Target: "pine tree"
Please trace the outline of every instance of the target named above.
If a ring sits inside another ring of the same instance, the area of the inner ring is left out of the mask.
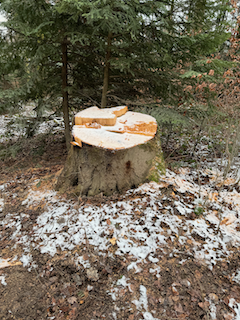
[[[65,14],[59,14],[56,10],[52,2],[47,2],[43,0],[25,0],[21,1],[13,0],[9,1],[3,0],[0,5],[0,9],[6,14],[7,18],[5,25],[7,29],[2,34],[1,40],[0,63],[1,72],[4,76],[13,75],[17,78],[18,84],[14,89],[15,97],[19,102],[23,101],[34,100],[38,102],[36,110],[40,113],[43,106],[48,104],[51,107],[57,108],[59,103],[59,97],[62,97],[62,108],[64,117],[66,142],[68,147],[70,142],[69,110],[68,95],[68,82],[71,77],[68,60],[73,58],[71,57],[72,45],[68,39],[68,33],[80,31],[82,27],[82,21],[68,20],[69,16]]]
[[[8,79],[9,75],[13,76],[17,79],[16,84],[8,90],[4,90],[0,97],[7,99],[13,98],[13,102],[31,99],[38,101],[37,109],[40,114],[42,106],[48,103],[52,107],[60,103],[58,98],[62,96],[66,133],[67,146],[70,139],[69,122],[69,97],[73,102],[73,98],[79,103],[85,96],[100,105],[105,106],[117,101],[136,100],[140,97],[154,97],[161,98],[163,102],[177,101],[182,93],[182,83],[187,80],[180,77],[179,70],[199,57],[217,50],[219,46],[229,36],[225,31],[224,21],[228,8],[226,0],[219,2],[208,0],[175,0],[159,1],[147,0],[143,1],[103,0],[60,0],[56,1],[34,0],[1,0],[0,9],[4,11],[8,19],[6,23],[7,31],[1,38],[0,58],[1,84],[13,84],[12,80]],[[87,87],[90,93],[83,93]]]
[[[197,59],[201,55],[209,54],[217,48],[228,36],[224,29],[224,21],[219,22],[228,8],[227,1],[223,0],[220,4],[210,0],[191,0],[181,1],[177,0],[163,1],[154,1],[150,0],[142,1],[98,0],[89,1],[75,0],[58,0],[57,5],[59,12],[68,14],[75,20],[81,17],[85,19],[85,25],[93,27],[90,41],[98,47],[99,61],[104,67],[102,71],[103,79],[101,106],[107,106],[107,91],[118,93],[122,98],[127,91],[139,96],[139,92],[150,93],[168,99],[177,95],[179,88],[179,67]]]

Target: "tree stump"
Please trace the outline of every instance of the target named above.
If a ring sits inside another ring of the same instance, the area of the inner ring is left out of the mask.
[[[125,118],[136,117],[136,113],[127,114],[125,109],[126,117],[122,119],[124,124],[122,127],[121,120],[122,114],[118,115],[118,123],[114,122],[112,115],[106,123],[106,116],[101,113],[100,120],[96,118],[96,112],[90,116],[85,116],[88,122],[84,122],[82,114],[75,116],[75,125],[73,129],[73,134],[75,141],[71,147],[64,167],[59,177],[56,185],[56,189],[62,192],[74,187],[74,192],[81,196],[91,196],[99,194],[110,195],[116,192],[122,192],[128,189],[136,187],[147,180],[158,180],[159,170],[164,170],[164,166],[159,138],[155,135],[156,129],[153,130],[155,134],[149,135],[151,129],[145,125],[144,132],[148,131],[148,135],[133,133],[137,126],[129,126],[130,122],[127,122]],[[137,122],[139,132],[139,124],[143,128],[142,122]],[[109,121],[113,121],[110,126]],[[136,143],[136,140],[140,142],[140,144]],[[108,109],[114,110],[113,107]]]

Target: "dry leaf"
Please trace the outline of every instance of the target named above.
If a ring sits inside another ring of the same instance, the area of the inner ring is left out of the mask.
[[[22,265],[22,263],[18,261],[10,261],[10,259],[0,259],[0,269],[3,268],[7,267],[11,267],[19,265]]]
[[[207,301],[203,301],[205,302],[200,302],[198,303],[199,307],[203,309],[204,310],[206,310],[209,306],[209,302]]]
[[[73,296],[67,299],[68,303],[72,304],[76,302],[77,302],[77,298]]]
[[[89,269],[87,269],[87,276],[89,280],[96,281],[100,278],[99,277],[97,269],[91,268]]]
[[[233,314],[224,314],[224,319],[227,320],[233,320],[234,316]]]
[[[214,75],[214,70],[212,68],[209,72],[209,75],[212,76]]]
[[[179,299],[179,295],[175,295],[177,296],[172,296],[173,301],[175,302],[179,301],[180,297]]]
[[[216,302],[214,303],[218,302],[218,297],[215,293],[211,293],[210,292],[209,297],[210,300]]]
[[[114,245],[116,244],[116,240],[117,240],[114,236],[113,238],[109,240],[113,246]]]
[[[217,201],[218,193],[219,192],[213,192],[209,194],[209,200],[212,201]]]
[[[173,286],[172,286],[171,290],[172,288],[172,293],[175,295],[179,295],[179,293],[177,289]]]
[[[235,215],[231,214],[230,213],[227,217],[222,220],[220,224],[223,225],[223,224],[228,225],[233,223],[237,219]]]
[[[184,91],[188,91],[187,92],[192,90],[193,87],[190,85],[188,85],[184,90]]]
[[[174,305],[174,307],[175,311],[181,313],[183,313],[183,309],[181,304],[180,303],[176,305]]]
[[[196,278],[200,280],[202,278],[202,274],[197,270],[196,269],[195,274]]]
[[[82,256],[84,261],[85,261],[89,260],[89,258],[87,254],[85,254]]]
[[[106,221],[108,225],[111,225],[111,223],[110,219],[107,219]]]

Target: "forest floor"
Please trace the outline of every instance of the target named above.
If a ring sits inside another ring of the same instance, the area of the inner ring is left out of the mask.
[[[239,167],[237,156],[226,179],[222,177],[226,166],[225,159],[213,158],[207,139],[201,139],[196,155],[198,162],[183,162],[179,165],[169,167],[158,183],[152,182],[143,184],[138,189],[128,190],[125,194],[108,197],[101,196],[89,198],[79,197],[71,193],[59,194],[54,191],[54,184],[66,158],[66,152],[62,133],[29,139],[15,158],[4,159],[0,160],[0,319],[34,320],[51,319],[78,319],[93,320],[97,319],[162,320],[184,319],[227,320],[240,320],[240,199],[237,167]]]

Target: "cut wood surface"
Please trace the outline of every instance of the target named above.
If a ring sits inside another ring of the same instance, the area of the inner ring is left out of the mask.
[[[135,187],[149,179],[153,179],[158,180],[160,167],[164,167],[159,138],[156,134],[157,128],[157,123],[155,119],[149,115],[128,111],[126,106],[115,107],[102,109],[95,107],[89,108],[80,112],[76,116],[73,131],[74,140],[64,167],[58,178],[56,189],[62,192],[73,188],[75,194],[93,196],[102,193],[105,195],[109,195]]]
[[[119,106],[115,107],[102,109],[100,110],[104,110],[110,112],[111,112],[117,116],[118,117],[122,116],[123,115],[128,111],[128,107],[126,106]]]
[[[142,144],[153,138],[151,136],[139,135],[135,134],[123,133],[124,134],[113,132],[107,131],[102,128],[100,129],[84,128],[76,126],[73,129],[73,134],[75,139],[75,143],[81,147],[82,142],[91,145],[111,150],[118,150],[131,148],[137,145]]]
[[[118,150],[127,149],[145,143],[155,136],[157,129],[157,123],[155,119],[149,115],[133,112],[127,112],[127,106],[120,106],[118,107],[100,109],[93,107],[89,108],[78,113],[75,118],[75,125],[73,128],[73,136],[75,140],[72,144],[75,145],[82,146],[82,142],[91,145],[111,150]]]
[[[102,125],[108,125],[112,126],[115,125],[117,117],[115,114],[110,112],[106,110],[102,110],[97,107],[94,106],[94,107],[89,108],[82,111],[78,113],[75,117],[75,125],[82,125],[86,123],[96,122]]]
[[[94,106],[79,112],[79,113],[76,114],[75,119],[75,125],[82,125],[86,123],[90,123],[95,122],[101,125],[106,126],[114,126],[116,122],[117,117],[121,116],[122,115],[127,112],[127,108],[126,106],[122,106],[111,108],[99,109],[98,107]]]

